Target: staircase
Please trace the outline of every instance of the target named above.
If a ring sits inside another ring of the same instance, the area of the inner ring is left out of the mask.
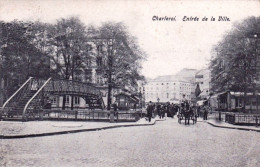
[[[99,89],[91,85],[84,83],[74,81],[66,80],[54,80],[50,78],[47,80],[30,77],[12,96],[8,99],[0,109],[0,119],[9,120],[28,120],[37,118],[42,116],[42,113],[34,108],[41,109],[43,106],[42,102],[46,100],[45,98],[52,94],[61,95],[74,95],[83,97],[89,105],[89,109],[104,109],[104,103],[102,98],[102,94]]]
[[[36,90],[30,90],[27,94],[23,95],[25,96],[23,97],[22,98],[8,113],[8,117],[21,116],[23,113],[24,108],[26,104],[32,97],[36,92]]]

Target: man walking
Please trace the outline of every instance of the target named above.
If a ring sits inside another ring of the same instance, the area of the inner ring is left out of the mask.
[[[151,101],[150,101],[147,107],[147,114],[149,122],[151,122],[151,120],[153,109],[153,105]]]
[[[207,108],[205,106],[204,109],[204,113],[203,120],[207,120],[208,112]]]

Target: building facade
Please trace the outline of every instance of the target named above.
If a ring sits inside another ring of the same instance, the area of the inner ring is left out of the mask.
[[[193,95],[193,93],[192,95],[194,85],[188,80],[186,80],[179,76],[173,75],[169,75],[171,76],[161,76],[154,79],[147,80],[147,84],[144,86],[145,90],[145,101],[146,103],[150,101],[155,102],[160,102],[164,103],[168,102],[173,103],[179,103],[184,100],[189,100],[187,101],[191,102]]]
[[[207,98],[209,96],[211,87],[211,74],[209,69],[205,68],[206,69],[202,69],[198,71],[197,72],[195,76],[195,81],[196,85],[198,84],[201,91],[200,97],[203,98]]]

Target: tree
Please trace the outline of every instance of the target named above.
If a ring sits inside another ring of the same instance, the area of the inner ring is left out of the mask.
[[[137,39],[128,33],[127,27],[122,23],[117,23],[109,22],[103,24],[99,29],[99,38],[113,40],[113,44],[111,45],[107,42],[105,45],[107,49],[107,52],[112,51],[111,56],[111,62],[109,62],[108,57],[109,53],[105,54],[104,59],[108,61],[104,65],[104,69],[107,70],[111,69],[115,78],[120,76],[121,80],[116,80],[115,83],[118,84],[130,86],[136,86],[138,80],[144,79],[144,77],[140,75],[141,63],[146,58],[146,54],[141,49],[138,44]],[[109,51],[109,47],[111,47],[110,49]]]
[[[85,62],[88,58],[88,47],[87,42],[86,29],[82,22],[76,17],[72,17],[67,19],[61,19],[57,21],[50,33],[54,37],[50,40],[53,47],[53,54],[52,59],[53,65],[52,67],[57,75],[57,77],[69,80],[80,80],[81,75],[84,71],[85,67]],[[63,109],[65,109],[65,95],[63,98]],[[71,109],[73,109],[73,102],[71,104]],[[71,100],[73,101],[73,95]]]
[[[30,42],[35,37],[31,35],[31,23],[24,22],[15,20],[11,22],[1,22],[0,29],[0,37],[1,35],[0,42],[1,47],[0,54],[0,60],[1,58],[0,65],[1,70],[0,77],[0,84],[4,83],[6,91],[5,98],[9,97],[21,84],[27,80],[29,76],[42,76],[41,74],[46,71],[44,67],[49,66],[47,65],[45,66],[43,62],[46,62],[42,59],[42,55],[39,49],[38,49]],[[41,65],[41,68],[38,66]]]
[[[141,67],[140,62],[145,59],[145,55],[143,51],[139,48],[137,40],[132,36],[128,32],[127,27],[121,23],[117,23],[109,22],[104,24],[98,28],[97,38],[102,40],[97,40],[99,44],[97,44],[99,49],[98,48],[98,52],[101,50],[103,54],[101,56],[103,57],[97,57],[102,61],[100,68],[107,77],[108,79],[108,96],[107,109],[110,110],[111,100],[111,93],[113,85],[130,88],[137,87],[137,80],[144,79],[144,77],[139,74]],[[98,66],[101,63],[97,62]]]
[[[238,91],[242,91],[246,92],[249,91],[253,91],[257,86],[256,84],[259,79],[257,76],[260,74],[259,65],[259,42],[257,46],[258,38],[254,38],[260,31],[260,17],[249,17],[241,22],[234,24],[232,30],[227,33],[221,42],[213,48],[212,52],[214,56],[211,60],[210,66],[212,75],[213,76],[211,81],[212,85],[212,91],[219,92],[225,90]]]

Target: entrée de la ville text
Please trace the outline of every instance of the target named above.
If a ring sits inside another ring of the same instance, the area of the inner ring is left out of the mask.
[[[180,19],[177,18],[177,16],[167,17],[169,16],[162,16],[164,17],[158,16],[153,16],[152,19],[152,21],[180,21],[178,20],[186,22],[188,21],[192,21],[196,22],[197,21],[231,21],[231,19],[229,17],[225,16],[221,16],[213,17],[215,16],[205,17],[207,16],[202,17],[194,16],[196,17],[192,16],[184,16]]]

